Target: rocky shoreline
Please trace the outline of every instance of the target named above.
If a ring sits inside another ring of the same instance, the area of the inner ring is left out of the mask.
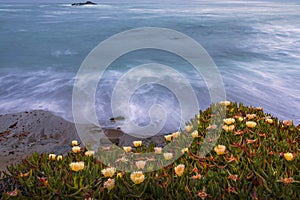
[[[76,140],[81,141],[76,129],[75,124],[65,120],[63,118],[56,116],[50,112],[41,110],[35,110],[33,111],[0,115],[0,148],[2,153],[0,155],[0,171],[5,170],[8,165],[19,162],[27,156],[35,152],[44,153],[42,152],[60,154],[65,154],[71,150],[70,144],[72,140]],[[103,141],[102,144],[109,143],[113,143],[122,146],[132,145],[132,141],[139,139],[123,133],[120,129],[102,129],[104,133],[110,141]],[[162,135],[142,140],[146,144],[152,141],[156,143],[159,147],[165,145],[164,137]]]

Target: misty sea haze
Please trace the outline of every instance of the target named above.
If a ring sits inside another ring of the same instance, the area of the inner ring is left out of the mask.
[[[71,1],[6,1],[0,0],[0,114],[39,109],[48,110],[72,122],[72,91],[76,74],[81,64],[90,51],[101,42],[113,35],[133,28],[144,27],[157,27],[173,29],[187,35],[195,40],[204,47],[214,61],[223,79],[228,101],[242,102],[247,105],[263,107],[264,111],[282,119],[293,119],[295,124],[300,124],[300,2],[294,1],[238,1],[234,0],[202,1],[94,1],[99,4],[95,6],[82,6],[78,7],[70,6]],[[112,116],[110,101],[113,89],[118,79],[126,72],[135,66],[148,63],[159,63],[170,66],[179,71],[189,80],[195,90],[199,103],[199,109],[206,109],[211,103],[209,94],[203,79],[195,74],[191,66],[170,53],[147,49],[130,53],[116,60],[108,69],[101,80],[96,95],[96,108],[97,116],[102,125],[111,126],[109,120]],[[165,88],[154,84],[140,87],[129,103],[128,108],[132,118],[137,124],[146,125],[149,121],[148,112],[152,104],[159,104],[165,109],[168,115],[165,129],[161,132],[168,132],[173,131],[177,128],[180,115],[180,108],[175,95]]]

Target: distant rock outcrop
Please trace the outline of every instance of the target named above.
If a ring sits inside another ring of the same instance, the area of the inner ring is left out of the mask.
[[[91,5],[97,5],[97,4],[91,1],[87,1],[84,3],[74,3],[70,5],[75,6]]]

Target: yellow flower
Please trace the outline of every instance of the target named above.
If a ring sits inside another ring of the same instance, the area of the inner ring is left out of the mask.
[[[174,138],[178,138],[180,136],[180,132],[174,132],[171,136]]]
[[[73,145],[72,150],[74,153],[79,153],[81,150],[82,149],[78,146],[74,146]]]
[[[248,114],[245,116],[249,119],[252,119],[256,117],[256,114]]]
[[[188,152],[188,148],[183,148],[181,151],[182,154],[185,154],[183,153]]]
[[[198,119],[200,119],[200,114],[197,114],[196,117]]]
[[[101,173],[105,176],[103,177],[108,178],[113,177],[114,173],[115,175],[116,169],[117,168],[111,167],[109,168],[108,168],[101,170]]]
[[[142,146],[142,141],[133,141],[133,143],[135,147],[139,147]]]
[[[272,124],[273,123],[273,119],[269,118],[268,117],[265,121],[269,124]]]
[[[144,169],[145,165],[146,165],[146,161],[137,161],[135,164],[138,169]]]
[[[165,159],[165,160],[169,160],[173,158],[173,154],[171,153],[164,153],[163,155]]]
[[[54,154],[49,154],[48,158],[49,156],[49,159],[54,160],[56,160],[56,155]]]
[[[70,162],[70,167],[73,171],[77,172],[84,169],[84,162],[72,162],[71,164]]]
[[[123,149],[126,153],[129,153],[130,152],[132,148],[129,146],[124,146]]]
[[[196,130],[194,130],[191,134],[193,138],[197,138],[198,136],[198,131]]]
[[[220,104],[223,105],[228,106],[232,103],[229,101],[221,101]]]
[[[214,149],[214,151],[218,154],[216,155],[220,155],[225,154],[226,146],[222,145],[217,145]]]
[[[92,151],[90,150],[85,152],[85,156],[88,156],[89,157],[94,155],[95,153],[95,151]]]
[[[165,135],[164,138],[165,136],[165,140],[170,142],[172,139],[172,135]]]
[[[115,187],[115,180],[110,178],[108,180],[104,182],[104,188],[107,188],[108,190],[109,191]]]
[[[223,122],[228,125],[232,124],[236,121],[235,120],[234,118],[225,118],[227,119],[223,119]]]
[[[74,140],[71,142],[72,146],[78,146],[78,141],[76,140]]]
[[[177,175],[178,176],[182,176],[184,172],[185,168],[185,165],[183,164],[181,164],[179,165],[174,168],[175,172]]]
[[[185,128],[186,132],[188,132],[188,133],[192,131],[193,130],[193,126],[189,125],[186,125]]]
[[[284,158],[288,161],[292,161],[294,158],[293,154],[291,153],[284,153]]]
[[[123,177],[123,173],[122,172],[118,172],[120,173],[117,173],[117,178],[122,178]]]
[[[245,119],[243,117],[239,117],[238,120],[240,122],[241,122]]]
[[[162,148],[160,147],[154,147],[155,154],[161,154],[162,152]]]
[[[142,171],[135,171],[137,172],[132,172],[130,176],[131,180],[136,184],[139,184],[143,182],[145,178],[145,177]]]
[[[257,123],[252,121],[248,121],[247,123],[246,121],[246,126],[250,128],[254,128],[257,124]]]
[[[57,161],[63,160],[61,159],[63,158],[62,155],[58,155],[57,157]]]
[[[233,125],[227,126],[229,125],[225,125],[222,127],[223,129],[226,133],[230,132],[234,130],[235,126]]]

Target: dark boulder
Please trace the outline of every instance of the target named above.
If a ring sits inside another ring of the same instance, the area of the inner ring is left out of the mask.
[[[89,1],[84,2],[86,3],[74,3],[70,5],[75,6],[91,5],[98,5],[96,3]]]

